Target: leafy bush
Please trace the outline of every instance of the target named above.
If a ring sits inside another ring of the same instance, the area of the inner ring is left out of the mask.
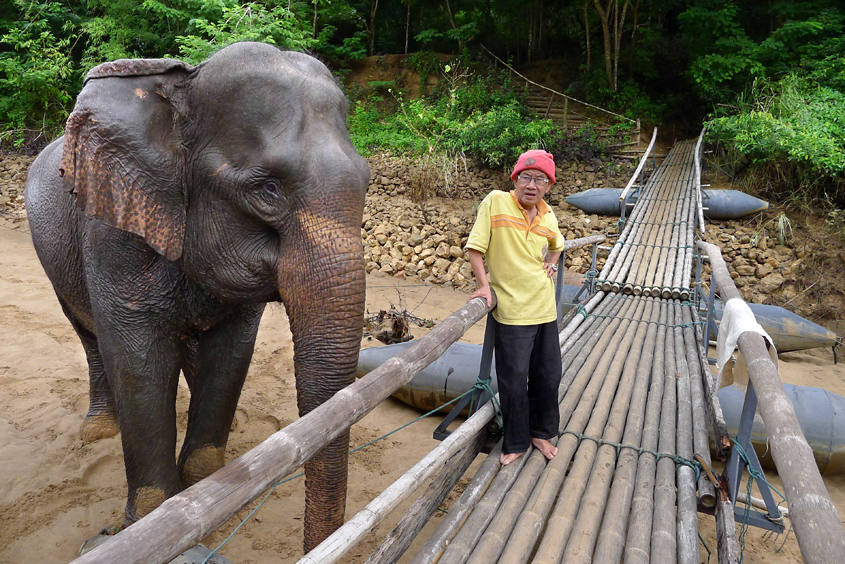
[[[505,105],[495,107],[485,112],[476,112],[463,121],[454,124],[454,128],[448,132],[448,145],[482,161],[492,167],[505,168],[514,163],[521,153],[528,149],[545,147],[545,142],[555,134],[557,127],[551,120],[531,120],[527,118],[521,105],[516,102],[511,102]]]
[[[0,53],[0,129],[5,131],[0,141],[10,141],[19,148],[29,141],[42,145],[60,133],[75,93],[73,89],[78,83],[78,72],[71,57],[71,47],[77,38],[77,21],[61,2],[38,4],[21,0],[13,0],[21,13],[21,18],[11,24],[7,33],[0,38],[0,48],[10,50]]]
[[[301,27],[298,16],[284,6],[266,7],[262,4],[250,2],[242,5],[233,0],[223,0],[220,19],[198,17],[191,20],[185,35],[177,37],[181,58],[187,62],[195,64],[206,59],[213,53],[227,45],[240,41],[256,41],[274,44],[282,48],[300,51],[304,51],[317,45],[317,40],[313,38],[311,30]]]
[[[547,144],[547,150],[552,153],[559,162],[570,160],[591,162],[595,163],[604,157],[606,149],[603,141],[592,128],[585,126],[574,132],[563,130],[558,130],[557,134],[551,137]]]
[[[775,196],[785,199],[794,191],[804,191],[812,198],[822,198],[826,192],[835,194],[834,198],[840,202],[845,198],[843,182],[845,178],[845,108],[845,94],[831,88],[815,86],[804,80],[790,76],[776,83],[756,82],[746,98],[728,115],[717,116],[707,123],[709,140],[720,142],[732,153],[740,157],[758,172],[764,172],[761,178]]]
[[[411,130],[399,118],[396,112],[384,111],[375,104],[359,100],[351,109],[348,123],[351,140],[359,152],[366,156],[370,155],[376,150],[385,150],[395,154],[421,154],[425,151],[427,146],[425,140]]]

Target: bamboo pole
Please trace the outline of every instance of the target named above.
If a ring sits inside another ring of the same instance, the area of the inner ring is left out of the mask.
[[[626,360],[622,378],[615,396],[611,413],[602,439],[610,443],[633,444],[623,439],[623,427],[625,430],[625,438],[634,440],[635,447],[639,445],[639,431],[642,427],[656,328],[655,324],[659,313],[659,302],[654,299],[648,299],[646,309],[637,329],[637,335]],[[607,519],[605,509],[622,509],[608,503],[611,479],[617,457],[617,448],[612,444],[603,444],[598,448],[580,506],[562,561],[571,564],[589,564],[593,559],[593,549],[596,543],[603,517]],[[634,453],[632,460],[636,459],[635,451],[624,449],[628,453]],[[599,557],[598,562],[606,562],[603,557]],[[620,554],[623,543],[619,543]],[[633,433],[628,431],[636,429]]]
[[[580,396],[577,407],[574,412],[558,442],[558,453],[550,462],[543,479],[538,485],[538,502],[524,511],[510,537],[509,543],[499,562],[505,564],[524,562],[531,554],[562,483],[563,487],[555,513],[546,525],[546,533],[533,559],[536,564],[558,562],[557,545],[550,546],[551,538],[565,544],[571,530],[572,512],[564,512],[563,505],[576,511],[597,446],[594,441],[581,441],[574,433],[597,437],[601,434],[610,413],[612,404],[629,351],[640,332],[631,330],[631,325],[641,318],[645,305],[645,300],[632,299],[630,305],[625,309],[617,330],[623,337],[617,346],[603,355],[588,386]],[[577,449],[579,453],[565,482],[566,470]],[[636,308],[631,312],[631,305]]]
[[[628,191],[636,180],[643,168],[653,148],[657,135],[657,128],[655,127],[653,131],[652,137],[650,142],[631,178],[631,179],[623,190],[618,201],[623,202]]]
[[[718,459],[724,459],[731,446],[726,424],[717,393],[716,383],[711,373],[708,358],[709,341],[704,339],[702,325],[695,307],[690,309],[695,329],[695,337],[699,350],[699,358],[701,366],[703,389],[711,429],[714,435],[715,446]]]
[[[589,315],[603,299],[606,294],[602,291],[598,291],[583,307],[583,315],[573,307],[573,314],[572,321],[563,328],[559,334],[559,342],[562,355],[565,354],[594,321],[596,317],[590,317]]]
[[[700,457],[707,468],[712,465],[710,455],[708,426],[703,387],[703,381],[707,374],[702,374],[698,344],[695,340],[695,332],[692,325],[692,317],[693,307],[689,305],[682,305],[680,319],[683,329],[683,339],[690,376],[690,393],[692,413],[693,435],[693,447],[694,457]],[[702,473],[698,480],[698,503],[707,508],[713,508],[716,504],[716,494],[714,484]]]
[[[612,294],[595,309],[595,315],[590,317],[589,322],[598,321],[596,328],[588,333],[586,329],[587,323],[583,324],[578,330],[585,329],[576,342],[562,356],[562,377],[558,400],[563,403],[565,396],[577,390],[579,394],[586,384],[580,379],[577,388],[570,389],[575,379],[582,375],[581,371],[588,362],[593,367],[598,361],[596,350],[600,351],[606,348],[612,335],[604,335],[609,331],[615,330],[614,319],[628,302],[618,299],[616,295]],[[561,421],[561,425],[565,427],[566,421]],[[577,336],[573,335],[570,340]]]
[[[511,490],[516,480],[521,477],[521,472],[524,467],[528,466],[528,474],[533,474],[535,467],[543,462],[537,456],[539,452],[529,455],[522,456],[507,466],[501,467],[497,454],[494,460],[494,464],[497,468],[501,468],[489,488],[450,543],[445,543],[443,555],[437,562],[441,564],[463,564],[469,557],[472,551],[487,528],[502,506],[509,507],[520,504],[519,494],[516,490],[512,495]],[[501,453],[501,442],[498,447]]]
[[[675,516],[676,512],[676,493],[675,464],[672,459],[665,457],[658,460],[654,496],[654,512],[651,539],[651,560],[665,564],[673,564],[677,559],[676,549],[677,545]],[[675,454],[676,426],[676,373],[673,332],[667,329],[664,345],[664,382],[659,434],[659,452],[665,454]],[[673,319],[670,306],[667,315],[667,322]]]
[[[664,404],[663,398],[666,381],[665,372],[665,348],[669,305],[661,299],[660,317],[656,335],[655,351],[651,371],[651,383],[648,396],[643,434],[642,447],[648,451],[639,456],[637,463],[637,470],[627,534],[625,541],[624,561],[628,564],[646,564],[650,562],[650,549],[655,501],[655,482],[657,459],[651,452],[658,451],[661,425],[661,416]],[[615,556],[613,561],[619,561]]]
[[[660,204],[662,208],[659,225],[654,226],[653,233],[648,242],[651,246],[647,261],[642,264],[633,283],[633,291],[635,295],[644,294],[649,295],[652,293],[645,291],[648,286],[648,280],[660,266],[657,260],[662,249],[658,250],[654,246],[662,244],[666,231],[666,223],[671,222],[674,217],[677,204],[678,186],[676,182],[671,182],[669,190],[660,198]]]
[[[474,440],[469,441],[454,455],[445,461],[442,469],[399,522],[367,560],[365,564],[393,564],[402,556],[413,541],[473,461],[487,440],[489,434],[486,430],[475,435]]]
[[[472,511],[498,475],[500,467],[499,456],[501,452],[501,440],[485,459],[463,493],[419,552],[415,555],[410,564],[431,564],[439,559],[445,549],[459,531],[466,518]]]
[[[689,461],[693,460],[692,406],[689,365],[685,355],[685,345],[683,339],[682,316],[678,302],[673,305],[673,313],[671,317],[674,321],[673,335],[674,340],[675,365],[677,377],[677,405],[676,450],[677,454]],[[677,550],[679,564],[693,564],[698,562],[698,545],[696,479],[694,469],[684,463],[676,467],[677,493]]]
[[[705,233],[705,226],[703,213],[702,196],[702,191],[700,179],[701,175],[701,166],[700,162],[701,146],[706,129],[706,127],[702,129],[702,130],[698,138],[695,149],[694,158],[697,205],[699,232],[701,237],[703,237]]]
[[[257,497],[269,487],[301,466],[322,447],[342,433],[438,357],[469,328],[490,310],[483,299],[475,298],[451,315],[416,343],[369,374],[336,393],[332,398],[303,417],[277,432],[256,447],[200,482],[167,500],[158,508],[105,543],[73,561],[77,564],[109,563],[138,564],[154,561],[168,562],[197,543],[224,523],[236,512]]]
[[[513,520],[525,506],[535,502],[537,494],[533,487],[543,470],[547,465],[547,461],[538,449],[531,449],[529,453],[519,458],[529,458],[514,484],[505,496],[504,500],[495,514],[466,561],[469,564],[485,564],[496,561],[506,542],[512,528]],[[450,548],[444,556],[448,556],[458,551]],[[443,564],[454,564],[457,560],[445,560]],[[468,553],[464,550],[456,556],[462,556]],[[552,444],[558,443],[556,439],[551,439]]]
[[[794,409],[785,392],[761,336],[750,331],[739,335],[739,347],[745,357],[749,375],[758,397],[758,408],[768,432],[772,455],[783,484],[802,558],[807,564],[845,562],[845,532],[837,510],[830,498],[814,460],[813,454],[797,420]],[[731,299],[742,299],[731,279],[718,247],[699,240],[698,245],[709,257],[713,276],[719,286],[721,297],[726,302]]]

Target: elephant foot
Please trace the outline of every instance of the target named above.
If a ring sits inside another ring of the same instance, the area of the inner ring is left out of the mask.
[[[175,558],[168,564],[197,564],[205,562],[212,564],[234,564],[230,561],[217,553],[208,558],[212,551],[203,545],[198,544]],[[90,551],[110,541],[120,529],[119,527],[106,527],[93,537],[85,541],[79,551],[78,556],[81,556]]]
[[[78,556],[81,556],[103,544],[111,540],[122,528],[118,526],[114,526],[112,527],[105,527],[96,535],[83,542],[78,552]]]
[[[85,417],[81,427],[81,437],[84,444],[88,444],[99,440],[117,435],[120,431],[119,426],[115,418],[107,415],[89,415]]]
[[[195,450],[188,455],[185,461],[184,466],[181,470],[181,479],[183,488],[189,487],[215,472],[224,466],[225,447],[205,446]]]

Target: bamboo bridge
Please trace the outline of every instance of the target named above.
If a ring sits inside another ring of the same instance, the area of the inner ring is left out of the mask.
[[[727,437],[707,356],[709,331],[699,317],[697,284],[704,260],[708,260],[722,300],[740,299],[716,246],[697,240],[703,230],[699,161],[701,139],[677,143],[662,163],[640,187],[639,198],[601,269],[590,282],[591,294],[559,321],[563,377],[559,393],[561,422],[557,456],[548,462],[535,448],[504,468],[498,463],[500,444],[493,448],[440,525],[415,555],[406,554],[407,548],[488,441],[495,402],[486,403],[439,443],[426,457],[299,562],[305,564],[337,562],[399,503],[416,491],[424,491],[366,562],[457,563],[698,563],[699,559],[699,512],[715,514],[719,563],[740,562],[735,503],[744,466],[754,465],[755,455],[738,457],[748,437]],[[277,481],[295,470],[326,443],[357,421],[436,358],[489,311],[485,302],[476,298],[406,350],[207,479],[173,497],[148,516],[75,562],[166,562],[192,546]],[[772,454],[784,486],[791,520],[805,563],[845,562],[845,532],[767,351],[763,336],[746,330],[737,337],[750,374],[745,416],[753,417],[756,405],[769,431]],[[722,476],[713,475],[709,442],[713,440],[718,456],[729,458]],[[771,529],[778,526],[777,507],[768,503],[769,519]],[[565,243],[567,248],[595,242],[595,238]],[[650,146],[628,187],[638,180]]]

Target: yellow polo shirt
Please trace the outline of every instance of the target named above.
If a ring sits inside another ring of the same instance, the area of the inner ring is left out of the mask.
[[[486,196],[479,206],[476,220],[465,247],[481,252],[485,255],[490,275],[490,282],[497,295],[497,306],[493,313],[496,320],[503,324],[516,325],[531,325],[549,322],[556,320],[556,310],[553,279],[548,277],[543,268],[546,253],[562,251],[564,243],[555,215],[543,200],[537,204],[537,214],[532,223],[528,224],[528,211],[523,208],[513,192],[495,190]]]

